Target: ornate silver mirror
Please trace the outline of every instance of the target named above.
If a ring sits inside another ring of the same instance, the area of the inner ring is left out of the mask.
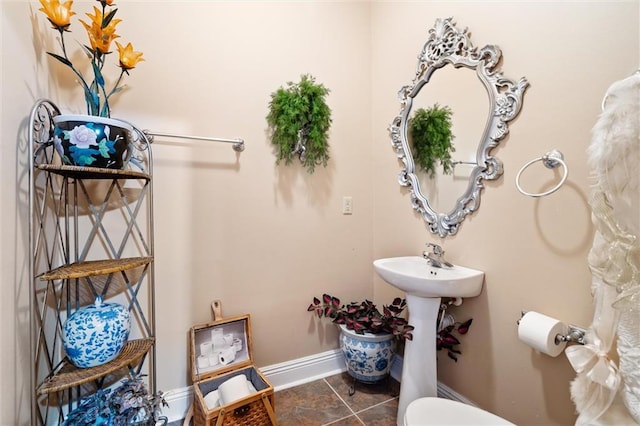
[[[431,232],[443,237],[456,234],[465,217],[479,208],[483,180],[496,180],[503,174],[502,162],[491,155],[491,151],[508,132],[508,122],[517,116],[521,108],[523,94],[529,83],[523,76],[517,83],[504,77],[497,66],[501,58],[501,52],[498,46],[488,45],[480,49],[472,46],[467,29],[459,30],[451,18],[436,20],[434,27],[430,29],[428,39],[418,57],[418,64],[412,84],[401,87],[398,95],[401,103],[400,113],[396,116],[389,128],[393,147],[403,166],[398,178],[400,185],[409,187],[413,209],[421,214]],[[449,110],[452,117],[456,117],[456,103],[453,98],[458,98],[458,105],[487,105],[485,99],[479,104],[477,100],[465,102],[466,89],[469,72],[472,76],[474,71],[488,95],[488,108],[480,106],[475,114],[480,117],[488,111],[488,117],[477,146],[464,131],[468,128],[482,128],[481,124],[454,122],[453,131],[460,134],[456,135],[450,159],[444,173],[452,175],[449,180],[460,186],[461,193],[448,213],[442,213],[447,196],[438,197],[444,201],[436,203],[436,193],[452,193],[451,188],[439,188],[439,181],[445,181],[443,174],[425,173],[417,164],[417,157],[412,152],[408,129],[416,115],[411,116],[413,106],[420,106],[426,102],[437,108],[443,107]],[[430,82],[436,70],[448,87],[449,97],[429,99],[432,93],[425,88],[418,102],[418,95],[426,84]],[[428,191],[431,201],[422,190],[421,183]]]

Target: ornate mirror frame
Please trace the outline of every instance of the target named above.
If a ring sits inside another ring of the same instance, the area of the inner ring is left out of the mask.
[[[451,18],[437,19],[420,54],[415,76],[411,84],[402,87],[398,93],[401,104],[400,113],[394,119],[389,128],[393,148],[404,166],[398,177],[399,184],[410,188],[412,207],[421,214],[431,232],[443,237],[455,235],[465,217],[479,208],[481,191],[483,187],[482,180],[496,180],[503,174],[502,162],[498,158],[490,156],[490,152],[508,132],[508,122],[516,117],[521,109],[523,93],[529,84],[524,76],[517,83],[504,77],[497,66],[501,58],[501,49],[495,45],[488,45],[478,50],[470,41],[467,29],[460,31]],[[407,129],[413,101],[424,85],[428,83],[434,72],[447,65],[451,65],[457,68],[464,67],[474,70],[487,91],[489,96],[489,114],[485,129],[477,149],[476,164],[470,174],[468,187],[456,202],[452,211],[446,214],[434,211],[425,195],[421,191],[414,161],[407,137]]]

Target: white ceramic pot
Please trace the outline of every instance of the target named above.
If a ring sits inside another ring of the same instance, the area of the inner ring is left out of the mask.
[[[347,329],[345,325],[340,325],[341,332],[340,339],[340,346],[344,354],[347,365],[347,370],[350,375],[361,382],[372,383],[384,379],[389,373],[391,366],[391,361],[395,347],[395,337],[391,334],[376,334],[366,333],[361,335],[356,333],[352,330]]]

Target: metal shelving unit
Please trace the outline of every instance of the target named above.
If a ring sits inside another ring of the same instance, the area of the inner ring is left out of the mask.
[[[134,126],[134,154],[126,170],[119,170],[61,165],[54,151],[52,118],[61,112],[51,101],[41,100],[34,105],[29,121],[29,176],[30,252],[29,267],[31,279],[30,301],[32,372],[32,425],[60,424],[68,412],[77,406],[82,398],[115,383],[130,373],[146,375],[150,393],[155,393],[155,317],[153,227],[152,155],[149,138]],[[78,308],[92,303],[97,296],[128,307],[131,318],[131,334],[123,351],[116,359],[100,366],[82,369],[71,364],[65,354],[62,342],[62,329],[65,319]]]

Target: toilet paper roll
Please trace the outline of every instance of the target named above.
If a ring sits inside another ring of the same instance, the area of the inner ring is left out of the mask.
[[[236,352],[238,352],[242,350],[242,342],[239,338],[235,338],[234,340],[233,338],[233,345],[232,345]]]
[[[214,338],[212,342],[213,350],[214,351],[220,351],[224,349],[229,347],[229,346],[226,342],[223,336],[221,336]]]
[[[245,398],[251,394],[246,377],[242,373],[227,380],[220,385],[218,389],[220,401],[222,405],[226,405],[238,400]]]
[[[215,352],[214,352],[208,356],[208,360],[210,368],[211,367],[213,367],[219,364],[219,353]]]
[[[533,311],[527,313],[521,318],[518,328],[518,336],[521,341],[539,351],[552,357],[558,356],[566,348],[566,342],[561,342],[557,345],[555,341],[557,335],[566,335],[568,331],[567,325],[556,319]]]
[[[233,347],[228,347],[220,352],[219,355],[218,359],[220,364],[224,365],[228,365],[230,363],[234,361],[236,352],[235,351]]]
[[[208,341],[210,342],[205,342],[200,344],[200,354],[203,356],[207,357],[211,355],[213,350],[212,342]]]
[[[231,346],[233,343],[234,338],[232,333],[227,333],[229,334],[225,334],[223,337],[224,340],[227,345],[227,346]]]
[[[209,410],[212,410],[220,406],[219,390],[215,390],[211,392],[210,392],[204,396],[204,400],[206,405]]]
[[[197,359],[197,364],[199,369],[201,369],[206,368],[210,366],[209,362],[209,358],[205,356],[199,356]]]
[[[222,327],[218,327],[211,330],[211,340],[214,341],[215,341],[216,338],[222,338],[224,333],[223,334],[223,329]]]

